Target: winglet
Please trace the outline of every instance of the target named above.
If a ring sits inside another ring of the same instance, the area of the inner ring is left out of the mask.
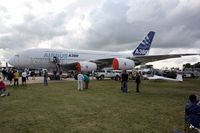
[[[151,45],[152,42],[154,37],[155,33],[154,31],[150,31],[145,38],[138,46],[132,53],[133,55],[134,56],[147,55],[150,49]]]

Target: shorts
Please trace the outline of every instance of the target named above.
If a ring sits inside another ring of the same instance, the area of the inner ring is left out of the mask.
[[[26,77],[22,77],[22,82],[26,82]]]

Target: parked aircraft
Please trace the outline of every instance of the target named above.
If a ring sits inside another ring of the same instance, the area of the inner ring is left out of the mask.
[[[183,82],[183,80],[182,75],[183,77],[182,72],[177,72],[177,76],[176,79],[166,77],[155,75],[151,77],[145,77],[149,80],[165,80],[170,81]]]
[[[183,56],[194,55],[196,54],[183,54],[161,55],[148,55],[155,33],[154,31],[150,31],[144,39],[133,52],[128,53],[120,52],[113,52],[85,50],[71,50],[42,48],[38,48],[26,50],[18,54],[17,54],[9,60],[10,64],[16,67],[33,68],[43,68],[52,69],[58,68],[64,70],[75,70],[88,72],[94,70],[112,66],[115,69],[123,69],[130,70],[136,65],[144,64],[148,62],[156,61],[171,58],[175,58]]]

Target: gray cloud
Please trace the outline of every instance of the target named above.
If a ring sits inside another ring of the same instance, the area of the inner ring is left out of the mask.
[[[62,35],[67,33],[65,32],[67,31],[63,30],[63,22],[64,24],[63,17],[66,15],[62,13],[59,14],[55,14],[57,15],[52,14],[48,14],[47,16],[38,19],[36,16],[28,15],[24,17],[25,23],[24,23],[20,25],[15,26],[15,29],[16,31],[21,33],[26,36],[27,35],[32,37],[32,39],[37,39],[42,41],[43,40],[50,39],[57,36]]]
[[[92,21],[92,26],[90,30],[88,30],[86,40],[81,48],[85,48],[98,49],[106,50],[113,46],[112,50],[121,50],[122,46],[123,46],[123,49],[132,49],[143,37],[148,31],[152,30],[156,31],[156,35],[153,46],[155,48],[185,48],[198,47],[200,26],[200,18],[198,14],[200,11],[200,3],[193,0],[191,1],[166,1],[162,2],[149,0],[145,1],[132,1],[127,4],[123,1],[117,1],[119,2],[111,1],[105,1],[101,8],[92,12],[90,16]],[[193,4],[199,5],[199,6],[194,6]],[[123,44],[127,44],[127,43],[131,45],[124,45]]]
[[[67,34],[63,27],[63,23],[64,23],[63,19],[65,16],[65,14],[61,12],[62,13],[56,14],[50,14],[41,18],[37,18],[37,17],[31,14],[25,15],[24,18],[24,23],[15,25],[9,31],[7,30],[8,34],[9,32],[10,34],[3,36],[0,37],[0,46],[5,49],[7,48],[11,49],[10,48],[18,50],[24,48],[28,48],[36,46],[41,42],[49,40],[49,41],[55,37],[65,35],[63,34]]]
[[[133,42],[133,40],[137,40],[139,37],[136,33],[140,30],[136,26],[134,26],[138,24],[129,23],[126,21],[126,17],[125,15],[127,11],[129,8],[127,4],[122,1],[115,2],[113,1],[105,1],[105,2],[100,9],[94,10],[90,15],[91,23],[91,27],[88,31],[86,36],[87,38],[84,44],[86,45],[83,45],[88,47],[86,48],[106,50],[111,48],[110,47],[114,45],[116,46],[111,49],[114,50],[120,50],[121,45]],[[140,32],[139,35],[141,35]]]

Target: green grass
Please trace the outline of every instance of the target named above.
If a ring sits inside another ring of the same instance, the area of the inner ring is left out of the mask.
[[[49,86],[43,86],[43,84],[32,84],[25,87],[17,87],[19,88],[9,87],[7,90],[11,93],[11,97],[0,97],[0,133],[60,133],[65,132],[80,133],[171,133],[176,129],[183,132],[184,128],[184,107],[188,97],[192,93],[200,95],[199,80],[188,80],[181,83],[160,81],[162,82],[142,81],[140,94],[135,93],[135,84],[133,80],[128,83],[129,93],[125,94],[120,92],[120,82],[110,80],[98,81],[94,80],[90,82],[88,90],[80,91],[76,89],[77,85],[75,81],[62,81],[54,83],[49,83]]]

